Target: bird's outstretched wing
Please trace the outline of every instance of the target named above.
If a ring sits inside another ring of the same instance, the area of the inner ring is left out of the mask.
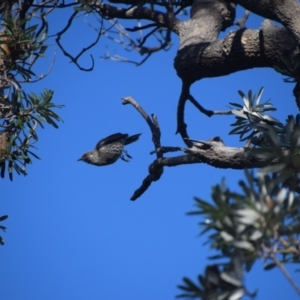
[[[128,137],[128,134],[116,133],[105,138],[100,140],[97,144],[95,148],[96,149],[98,149],[104,145],[105,145],[116,142],[117,141],[125,139]]]

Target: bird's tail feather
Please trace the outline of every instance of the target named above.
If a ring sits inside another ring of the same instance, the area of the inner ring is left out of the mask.
[[[130,136],[125,139],[124,144],[126,145],[134,142],[138,140],[141,134],[137,134]]]

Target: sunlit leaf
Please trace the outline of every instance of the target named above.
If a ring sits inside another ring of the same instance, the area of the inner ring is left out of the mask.
[[[243,288],[239,288],[232,292],[228,299],[229,300],[236,300],[241,299],[241,298],[245,293],[245,292]]]
[[[255,249],[252,244],[246,241],[234,241],[233,243],[235,247],[242,249],[244,249],[250,251],[254,251]]]
[[[242,281],[238,278],[235,276],[233,272],[222,272],[220,275],[221,278],[225,281],[237,287],[243,286],[242,285]]]

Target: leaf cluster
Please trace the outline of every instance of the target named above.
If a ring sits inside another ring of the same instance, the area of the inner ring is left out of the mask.
[[[0,141],[3,140],[0,144],[0,163],[1,177],[3,178],[5,174],[6,166],[8,166],[8,171],[10,179],[13,180],[13,169],[19,174],[26,175],[26,165],[32,163],[30,156],[38,157],[31,149],[35,147],[31,141],[36,142],[38,139],[37,130],[38,124],[44,129],[44,123],[47,123],[55,128],[58,128],[56,121],[61,121],[61,118],[52,110],[55,108],[61,108],[61,105],[55,105],[52,101],[53,91],[45,89],[43,93],[39,95],[32,93],[28,95],[19,90],[12,93],[10,99],[6,99],[2,107],[3,114],[2,119],[2,126],[3,130],[0,130]],[[1,110],[1,103],[0,105],[0,112]]]
[[[236,122],[231,125],[235,127],[229,134],[239,134],[241,142],[247,140],[245,148],[248,157],[254,156],[266,161],[267,167],[261,171],[265,173],[271,172],[280,173],[276,181],[288,186],[293,191],[300,191],[298,187],[299,183],[298,175],[300,168],[300,115],[293,116],[289,115],[284,125],[276,119],[271,117],[266,114],[275,110],[269,101],[260,104],[260,100],[263,92],[263,88],[261,88],[257,95],[253,95],[250,90],[247,97],[243,92],[238,91],[245,105],[234,103],[230,104],[238,108],[230,110],[236,117]]]
[[[30,16],[22,20],[16,17],[9,19],[7,18],[2,21],[0,35],[0,50],[1,64],[0,75],[16,78],[19,74],[24,80],[29,81],[36,75],[32,70],[32,66],[38,57],[42,57],[47,47],[43,44],[46,38],[45,29],[38,28],[38,24],[26,27],[28,22],[30,21]]]
[[[218,254],[209,258],[222,261],[209,266],[214,271],[212,276],[206,268],[205,274],[198,277],[199,285],[195,284],[189,279],[184,279],[185,284],[178,287],[186,292],[178,296],[188,298],[211,299],[239,299],[244,295],[253,296],[257,293],[249,293],[243,283],[244,276],[243,271],[249,272],[257,259],[262,259],[264,263],[264,269],[268,271],[279,264],[294,263],[300,263],[300,244],[299,240],[300,218],[300,196],[296,197],[294,192],[278,183],[278,177],[276,173],[269,175],[262,173],[257,178],[246,170],[247,182],[239,181],[242,193],[231,192],[226,186],[224,182],[220,185],[213,187],[212,198],[213,204],[199,198],[195,198],[197,210],[188,215],[199,215],[204,219],[200,224],[202,229],[201,234],[208,234],[207,241],[211,249]]]
[[[11,12],[11,16],[2,16],[0,35],[0,175],[3,179],[7,170],[11,181],[13,178],[13,169],[19,174],[26,175],[26,166],[32,163],[31,157],[40,158],[32,150],[34,143],[38,141],[37,131],[38,127],[44,128],[45,122],[58,129],[57,121],[61,121],[61,118],[53,111],[63,106],[52,103],[53,94],[52,90],[45,89],[41,94],[29,93],[23,88],[22,83],[30,83],[36,75],[32,69],[35,61],[42,56],[47,47],[44,43],[47,38],[47,22],[45,18],[47,12],[41,12],[40,18],[42,22],[34,22],[33,17],[38,16],[37,12],[39,8],[35,8],[35,13],[27,13],[24,18],[20,18],[20,14]]]
[[[269,101],[263,102],[265,103],[260,103],[261,97],[264,90],[262,86],[257,95],[252,93],[250,89],[247,96],[241,91],[237,91],[241,97],[243,101],[243,105],[236,103],[229,102],[233,106],[237,108],[230,111],[236,116],[236,122],[230,126],[236,127],[228,134],[240,134],[240,141],[248,141],[248,143],[252,142],[260,138],[261,134],[260,133],[265,131],[267,124],[278,131],[280,131],[283,126],[282,126],[281,122],[274,118],[273,118],[266,114],[267,112],[271,112],[276,110]]]

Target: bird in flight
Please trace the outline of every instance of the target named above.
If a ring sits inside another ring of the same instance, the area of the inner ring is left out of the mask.
[[[124,146],[134,142],[138,140],[141,134],[137,134],[130,136],[127,134],[115,133],[99,141],[96,146],[94,150],[84,153],[78,161],[84,161],[84,162],[98,166],[103,166],[112,164],[120,158],[125,161],[128,162],[131,157],[124,148]]]

